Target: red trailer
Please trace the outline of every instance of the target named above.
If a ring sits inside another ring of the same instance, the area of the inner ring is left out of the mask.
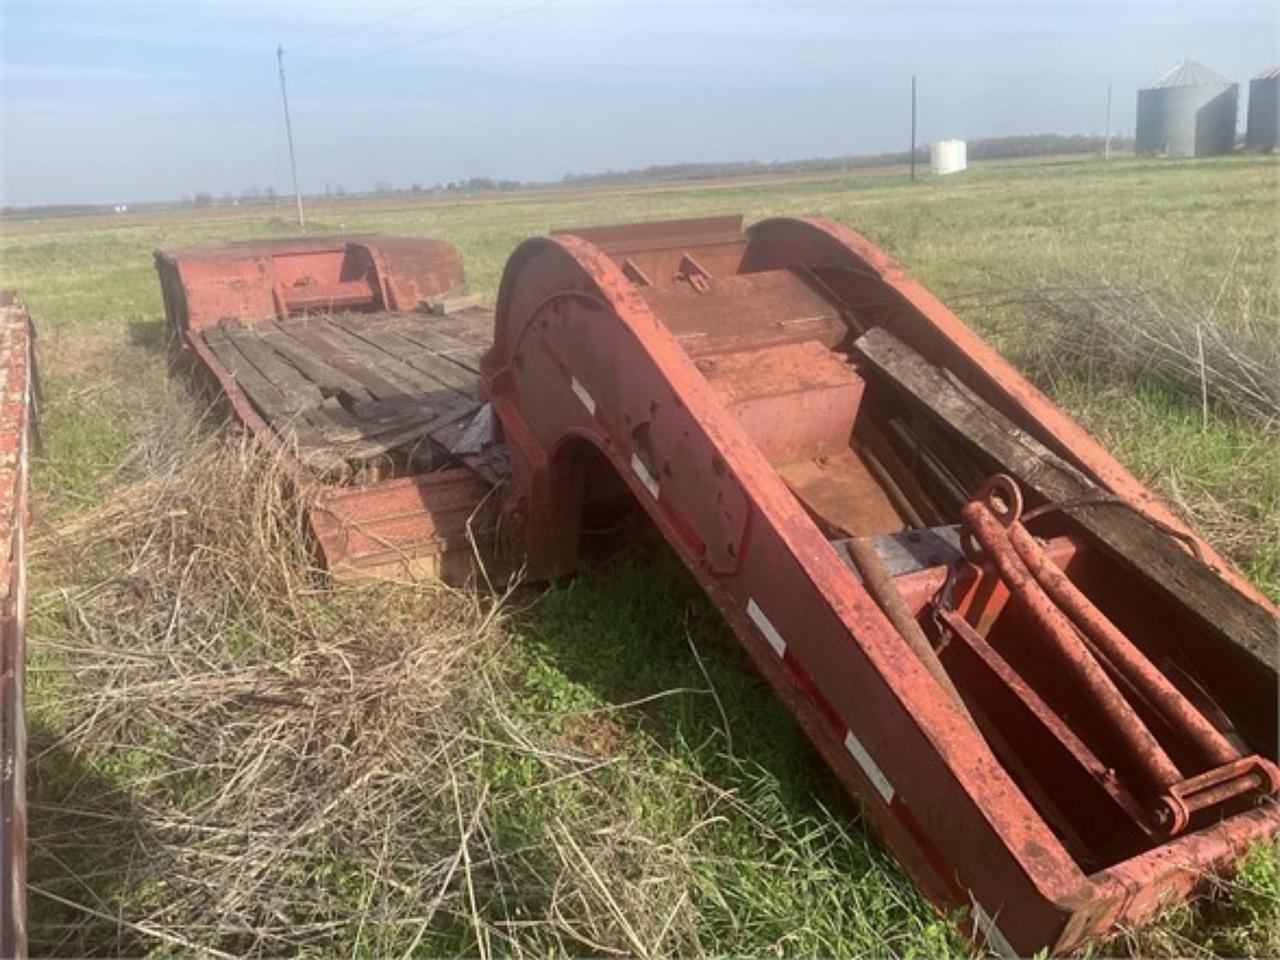
[[[26,735],[24,713],[25,616],[26,590],[25,550],[29,517],[27,493],[31,448],[34,441],[37,394],[33,349],[34,331],[28,311],[12,292],[0,292],[0,545],[0,676],[0,957],[26,957],[26,871],[27,813],[25,783],[26,761]]]
[[[463,576],[473,558],[464,538],[469,525],[482,539],[489,534],[476,508],[491,484],[457,462],[464,443],[477,452],[487,444],[487,415],[477,397],[480,355],[491,341],[492,314],[466,293],[462,265],[454,248],[439,241],[378,236],[255,242],[157,251],[155,259],[169,321],[198,370],[250,431],[274,453],[305,502],[322,563],[337,577],[409,574]]]
[[[365,466],[316,445],[305,403],[280,406],[301,375],[350,416],[360,404],[336,385],[342,372],[369,390],[383,377],[391,406],[408,409],[448,362],[472,370],[450,338],[478,346],[477,329],[408,306],[381,289],[376,258],[353,254],[369,296],[325,308],[317,297],[253,294],[259,310],[219,308],[198,325],[189,309],[198,254],[161,254],[169,314],[244,419],[266,442],[288,450],[340,523],[313,522],[326,559],[338,537],[370,551],[377,540],[360,526],[394,498],[395,531],[431,530],[432,537],[397,541],[406,558],[488,556],[540,579],[573,573],[587,527],[642,514],[681,558],[921,890],[942,909],[967,908],[974,936],[1004,953],[1069,950],[1186,897],[1278,828],[1276,608],[1077,425],[863,236],[821,218],[764,220],[743,232],[739,217],[575,230],[524,242],[507,262],[487,350],[465,414],[444,406],[417,415],[425,452],[389,459],[385,475],[365,484]],[[327,347],[299,353],[297,330],[318,330]],[[237,267],[242,282],[266,284],[273,271]],[[392,489],[413,487],[417,513]],[[273,348],[270,355],[249,344],[248,329]],[[359,345],[377,343],[388,360]]]

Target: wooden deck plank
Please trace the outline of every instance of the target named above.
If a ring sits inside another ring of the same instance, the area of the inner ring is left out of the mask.
[[[223,330],[228,338],[260,373],[274,385],[281,394],[289,408],[295,412],[317,406],[324,398],[318,386],[301,373],[296,367],[278,353],[255,331],[241,327],[228,327]]]
[[[376,399],[382,399],[413,394],[415,391],[382,376],[376,367],[372,368],[345,348],[336,345],[319,334],[325,324],[307,323],[286,323],[278,325],[279,329],[320,358],[324,363],[357,381]]]
[[[219,362],[232,374],[248,399],[278,436],[297,448],[300,461],[312,468],[335,476],[348,467],[386,455],[405,455],[420,465],[449,455],[430,435],[472,415],[480,404],[473,398],[479,382],[476,373],[391,329],[390,322],[407,319],[396,314],[364,315],[348,315],[341,324],[333,318],[212,329],[204,335]],[[471,349],[462,341],[443,333],[432,341],[442,348],[456,352]],[[423,316],[421,324],[440,319]]]
[[[344,395],[355,401],[372,400],[374,395],[360,381],[323,360],[314,352],[273,324],[265,325],[260,334],[263,340],[317,386],[325,397]]]
[[[424,418],[386,428],[382,432],[370,435],[337,448],[348,460],[370,459],[377,455],[390,453],[425,440],[432,443],[431,434],[471,414],[476,406],[472,404],[460,404],[430,419]]]
[[[384,352],[398,363],[408,366],[417,374],[468,397],[475,397],[478,386],[477,375],[449,359],[439,356],[383,324],[362,324],[345,317],[335,318],[335,327],[348,337],[364,342],[370,349]]]
[[[238,344],[222,330],[210,329],[204,332],[205,341],[218,359],[231,374],[248,399],[279,436],[298,447],[300,451],[308,454],[327,449],[329,445],[323,436],[313,429],[302,415],[306,409],[292,405],[285,393],[270,380],[241,350]]]
[[[399,430],[417,423],[428,422],[455,411],[467,412],[475,408],[477,404],[451,393],[447,398],[435,397],[431,399],[406,398],[405,404],[377,409],[376,404],[350,410],[337,406],[326,406],[310,412],[312,421],[337,443],[349,442],[359,439],[368,439],[392,430]]]
[[[206,343],[250,401],[268,421],[283,420],[296,413],[297,409],[291,409],[283,392],[265,376],[244,355],[236,344],[221,329],[208,329],[203,334]]]
[[[336,347],[385,378],[400,386],[403,393],[410,394],[430,393],[448,387],[444,382],[418,369],[403,356],[405,349],[404,344],[379,338],[377,343],[372,335],[365,336],[347,329],[335,321],[316,328],[317,333]]]
[[[430,352],[450,360],[466,369],[478,377],[480,370],[480,360],[487,347],[480,347],[448,333],[431,329],[425,324],[420,321],[397,324],[390,329]]]

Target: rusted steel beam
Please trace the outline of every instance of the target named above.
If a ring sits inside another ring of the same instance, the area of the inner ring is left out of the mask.
[[[29,313],[13,293],[0,293],[0,957],[26,956],[26,863],[27,859],[26,742],[24,703],[25,624],[26,588],[25,547],[29,519],[28,482],[31,448],[34,440],[37,392],[33,352],[34,330]]]

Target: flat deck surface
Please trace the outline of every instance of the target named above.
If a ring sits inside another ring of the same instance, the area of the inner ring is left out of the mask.
[[[230,323],[203,331],[204,342],[259,415],[308,468],[324,473],[346,475],[368,467],[383,475],[432,468],[441,452],[431,435],[463,422],[479,406],[476,397],[480,358],[492,339],[492,312],[474,306],[452,314],[345,313],[244,326]]]

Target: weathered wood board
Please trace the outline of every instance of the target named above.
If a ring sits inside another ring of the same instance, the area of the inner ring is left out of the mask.
[[[1201,629],[1227,642],[1276,671],[1277,667],[1277,623],[1268,611],[1239,592],[1208,565],[1191,554],[1183,544],[1132,508],[1104,502],[1070,508],[1069,515],[1098,545],[1136,571],[1152,586],[1187,612]],[[1104,489],[882,328],[873,328],[856,341],[855,347],[879,373],[915,399],[937,419],[1048,502],[1065,503],[1106,495]]]
[[[338,314],[331,316],[248,325],[226,324],[203,332],[205,342],[273,431],[295,448],[305,464],[327,471],[340,467],[357,469],[364,463],[386,455],[428,461],[438,446],[432,434],[472,415],[479,405],[475,399],[479,348],[471,335],[467,340],[435,327],[447,318],[426,315]],[[445,325],[455,329],[458,319],[451,317]]]

